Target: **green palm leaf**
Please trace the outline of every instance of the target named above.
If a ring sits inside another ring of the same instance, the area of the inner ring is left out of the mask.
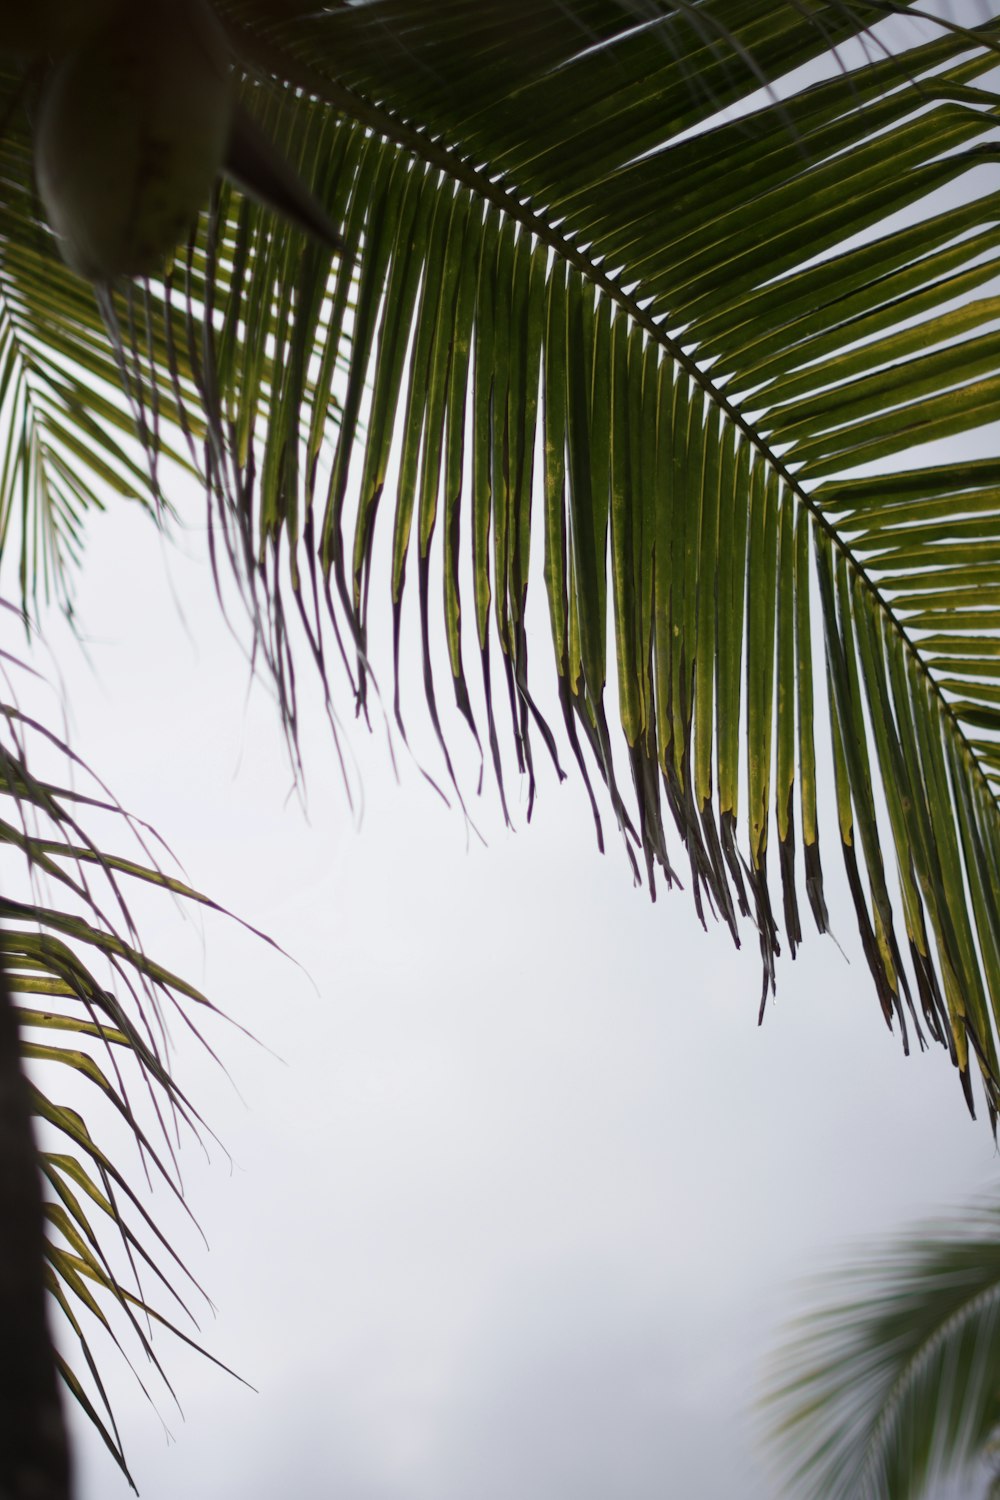
[[[964,1467],[989,1455],[1000,1421],[1000,1223],[995,1203],[965,1212],[953,1223],[934,1225],[868,1251],[856,1263],[823,1284],[821,1308],[803,1317],[775,1362],[766,1404],[770,1441],[782,1463],[789,1495],[846,1500],[917,1500],[937,1478],[960,1474]]]
[[[994,460],[950,460],[930,445],[986,427],[997,398],[996,204],[984,168],[995,162],[997,23],[939,26],[895,56],[866,31],[891,5],[730,0],[634,7],[603,0],[511,8],[381,0],[343,8],[232,0],[218,6],[247,65],[246,99],[344,231],[338,257],[227,189],[164,286],[137,288],[104,305],[151,460],[183,423],[293,732],[296,717],[289,595],[327,682],[339,648],[360,710],[370,706],[369,616],[377,536],[385,535],[397,668],[407,592],[416,591],[427,711],[450,779],[446,698],[487,743],[503,797],[502,717],[533,800],[536,747],[603,780],[629,849],[641,844],[649,883],[683,869],[699,910],[710,905],[739,937],[741,913],[756,926],[763,960],[762,1012],[782,941],[795,953],[804,897],[820,930],[829,925],[819,843],[823,799],[832,800],[861,936],[886,1022],[947,1045],[971,1106],[970,1051],[996,1114],[1000,999],[1000,714],[995,677],[999,470]],[[81,382],[110,379],[112,359],[65,272],[55,272],[54,311]],[[538,710],[528,662],[527,604],[544,588],[566,750]],[[819,624],[832,733],[833,786],[817,780],[814,635]],[[31,270],[10,259],[11,297],[48,336]],[[111,409],[98,434],[72,428],[96,467],[118,460]],[[42,483],[40,505],[50,531],[61,523]],[[616,685],[621,733],[609,724],[608,684]],[[869,46],[846,66],[839,49],[861,37]],[[406,722],[398,670],[393,711]]]
[[[61,1084],[70,1071],[112,1106],[134,1138],[146,1179],[159,1181],[183,1209],[183,1191],[174,1144],[186,1130],[200,1139],[204,1124],[170,1073],[164,1007],[176,1008],[189,1027],[194,1025],[190,1010],[212,1008],[205,996],[150,958],[143,950],[129,910],[123,878],[140,880],[187,899],[214,905],[155,865],[103,854],[89,838],[80,820],[87,810],[118,814],[151,860],[148,837],[96,784],[88,795],[35,777],[30,766],[40,741],[61,754],[74,774],[86,769],[59,739],[10,705],[0,705],[0,796],[11,814],[0,818],[0,844],[16,855],[31,877],[32,899],[13,900],[9,870],[0,899],[0,960],[29,1076],[27,1100],[44,1137],[38,1157],[47,1192],[44,1207],[48,1290],[79,1343],[84,1370],[59,1359],[59,1369],[69,1389],[93,1420],[129,1480],[122,1444],[88,1337],[88,1324],[99,1324],[124,1354],[133,1340],[171,1389],[150,1338],[151,1320],[190,1344],[192,1338],[157,1306],[165,1294],[183,1319],[195,1327],[191,1295],[205,1296],[130,1182],[134,1169],[113,1160],[78,1108],[79,1086],[64,1103]],[[44,896],[58,891],[66,904],[55,908]],[[110,978],[96,977],[103,964]]]

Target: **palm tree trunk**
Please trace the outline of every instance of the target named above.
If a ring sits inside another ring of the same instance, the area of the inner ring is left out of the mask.
[[[69,1454],[46,1307],[44,1229],[41,1189],[27,1083],[21,1068],[17,1018],[4,973],[0,967],[0,1500],[69,1500],[71,1489]]]

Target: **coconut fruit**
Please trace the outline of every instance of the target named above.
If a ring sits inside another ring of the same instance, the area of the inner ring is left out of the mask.
[[[226,42],[207,0],[118,0],[107,21],[53,67],[44,85],[36,121],[34,153],[38,190],[65,260],[74,270],[96,281],[153,273],[185,238],[208,197],[228,147],[235,92]]]
[[[0,52],[28,58],[57,57],[82,44],[87,37],[108,21],[119,0],[0,0]]]

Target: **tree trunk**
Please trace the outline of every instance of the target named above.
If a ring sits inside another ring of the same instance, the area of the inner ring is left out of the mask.
[[[69,1500],[71,1492],[70,1463],[53,1347],[48,1328],[42,1196],[27,1083],[21,1068],[17,1018],[5,975],[0,967],[0,1500]]]

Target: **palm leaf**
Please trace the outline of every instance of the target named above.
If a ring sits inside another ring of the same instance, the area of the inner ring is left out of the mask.
[[[739,937],[741,913],[757,928],[763,962],[762,1012],[782,940],[795,953],[804,897],[820,930],[829,926],[818,831],[831,806],[868,962],[886,1023],[947,1045],[971,1106],[970,1048],[995,1116],[1000,985],[1000,710],[995,679],[998,467],[992,458],[951,460],[931,445],[984,428],[995,411],[997,219],[984,168],[995,160],[997,23],[939,25],[918,38],[869,29],[891,6],[828,0],[696,0],[673,6],[570,0],[520,7],[381,0],[344,8],[231,0],[218,6],[247,64],[246,99],[344,230],[338,259],[226,188],[167,282],[105,303],[133,400],[152,455],[186,422],[190,463],[201,472],[294,733],[294,668],[288,592],[328,685],[341,655],[360,710],[371,704],[368,629],[378,535],[386,534],[397,668],[414,582],[427,711],[451,778],[446,695],[486,744],[503,794],[502,716],[533,800],[537,743],[560,765],[565,754],[538,708],[528,662],[527,602],[544,588],[566,746],[585,778],[602,778],[629,850],[641,843],[649,885],[684,868],[699,911],[711,906]],[[62,271],[54,312],[96,374],[99,318],[75,309]],[[827,699],[833,773],[817,772],[815,705]],[[42,317],[15,256],[8,269],[16,297]],[[111,440],[76,427],[78,439],[98,460]],[[401,730],[410,711],[397,670],[393,707]],[[608,684],[616,686],[621,734],[608,723]],[[814,682],[821,640],[827,692]]]
[[[933,1225],[871,1250],[822,1286],[822,1306],[802,1318],[774,1364],[767,1401],[770,1440],[785,1469],[787,1493],[803,1497],[916,1500],[935,1479],[960,1473],[965,1466],[988,1456],[1000,1422],[1000,1212],[994,1203],[967,1211],[951,1223]]]
[[[59,786],[35,776],[31,768],[42,743],[63,756],[75,778],[87,769],[59,738],[9,704],[0,707],[0,794],[11,815],[0,819],[0,844],[17,856],[32,879],[31,899],[13,900],[9,873],[0,900],[0,960],[29,1075],[27,1101],[43,1133],[39,1159],[47,1194],[44,1206],[48,1289],[79,1343],[85,1372],[58,1361],[66,1385],[92,1418],[130,1483],[122,1445],[88,1337],[87,1323],[98,1324],[127,1356],[127,1339],[135,1342],[171,1389],[150,1338],[151,1320],[192,1344],[179,1323],[165,1317],[145,1283],[153,1282],[187,1324],[194,1322],[190,1294],[205,1295],[133,1186],[134,1167],[113,1159],[76,1106],[81,1091],[75,1083],[70,1103],[62,1102],[60,1080],[71,1072],[111,1105],[134,1138],[145,1177],[160,1182],[184,1209],[176,1146],[185,1130],[200,1139],[204,1124],[170,1073],[163,1009],[170,1005],[192,1027],[191,1008],[212,1009],[205,996],[150,958],[143,950],[127,903],[124,880],[139,879],[174,895],[214,905],[152,863],[150,836],[118,807],[98,782],[89,793]],[[115,815],[138,838],[147,862],[102,854],[79,820],[86,810]],[[66,905],[52,906],[42,891],[58,891]],[[102,963],[111,976],[102,983],[95,971]]]

